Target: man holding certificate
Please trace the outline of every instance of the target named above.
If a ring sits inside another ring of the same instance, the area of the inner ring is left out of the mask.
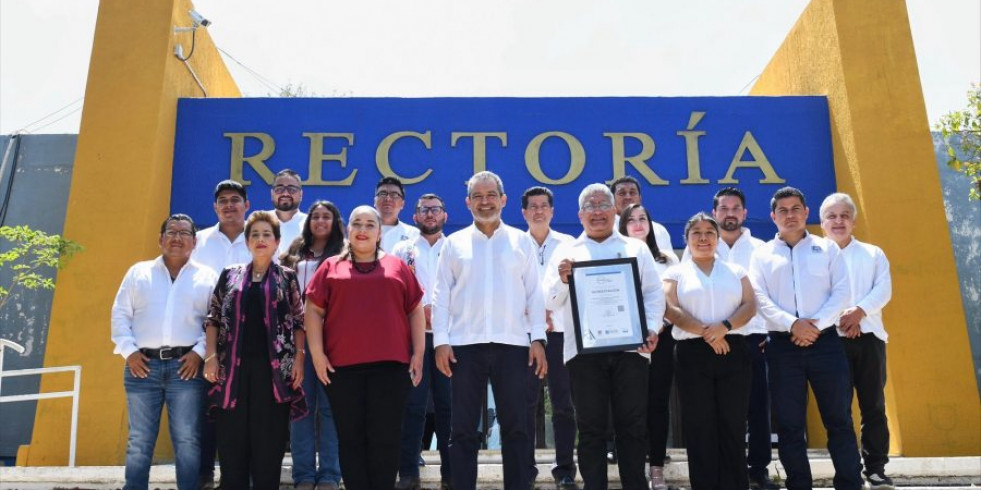
[[[564,360],[569,371],[579,434],[578,454],[580,471],[587,489],[607,489],[606,434],[609,411],[612,406],[622,488],[626,490],[648,488],[644,467],[648,448],[646,420],[649,354],[655,349],[665,307],[665,298],[652,254],[644,242],[614,232],[614,196],[604,184],[590,184],[579,195],[579,216],[585,232],[575,240],[562,244],[555,252],[546,270],[546,308],[562,318],[563,324],[575,327],[574,334],[566,335],[564,341]]]

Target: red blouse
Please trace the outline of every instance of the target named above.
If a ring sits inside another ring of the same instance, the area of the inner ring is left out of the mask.
[[[327,259],[317,270],[306,289],[306,301],[326,310],[324,329],[324,348],[330,362],[335,367],[385,361],[410,362],[412,345],[408,315],[422,300],[423,290],[409,268],[400,258],[387,254],[380,259],[377,268],[365,274],[354,269],[350,260],[342,260],[337,256]]]

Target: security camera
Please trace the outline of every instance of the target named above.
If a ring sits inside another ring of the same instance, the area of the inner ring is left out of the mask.
[[[191,9],[193,10],[189,10],[189,14],[192,20],[195,27],[200,25],[201,26],[208,27],[211,23],[211,21],[207,19],[195,10]]]

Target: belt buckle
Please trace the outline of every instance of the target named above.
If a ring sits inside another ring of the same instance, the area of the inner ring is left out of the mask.
[[[160,360],[170,360],[174,358],[170,353],[174,349],[169,346],[164,346],[159,349],[158,356]]]

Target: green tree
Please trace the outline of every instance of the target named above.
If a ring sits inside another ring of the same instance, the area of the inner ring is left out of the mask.
[[[974,185],[970,192],[970,199],[977,200],[981,199],[981,85],[972,84],[972,88],[968,92],[968,105],[964,110],[951,112],[941,117],[940,121],[935,125],[935,129],[942,133],[948,156],[948,166],[972,179]]]
[[[52,269],[62,269],[73,255],[84,248],[77,243],[57,235],[49,235],[43,232],[34,230],[26,226],[2,226],[0,230],[0,250],[8,249],[0,253],[0,270],[11,271],[10,283],[0,284],[0,310],[6,304],[15,289],[19,287],[28,290],[53,289],[55,285],[51,275]]]

